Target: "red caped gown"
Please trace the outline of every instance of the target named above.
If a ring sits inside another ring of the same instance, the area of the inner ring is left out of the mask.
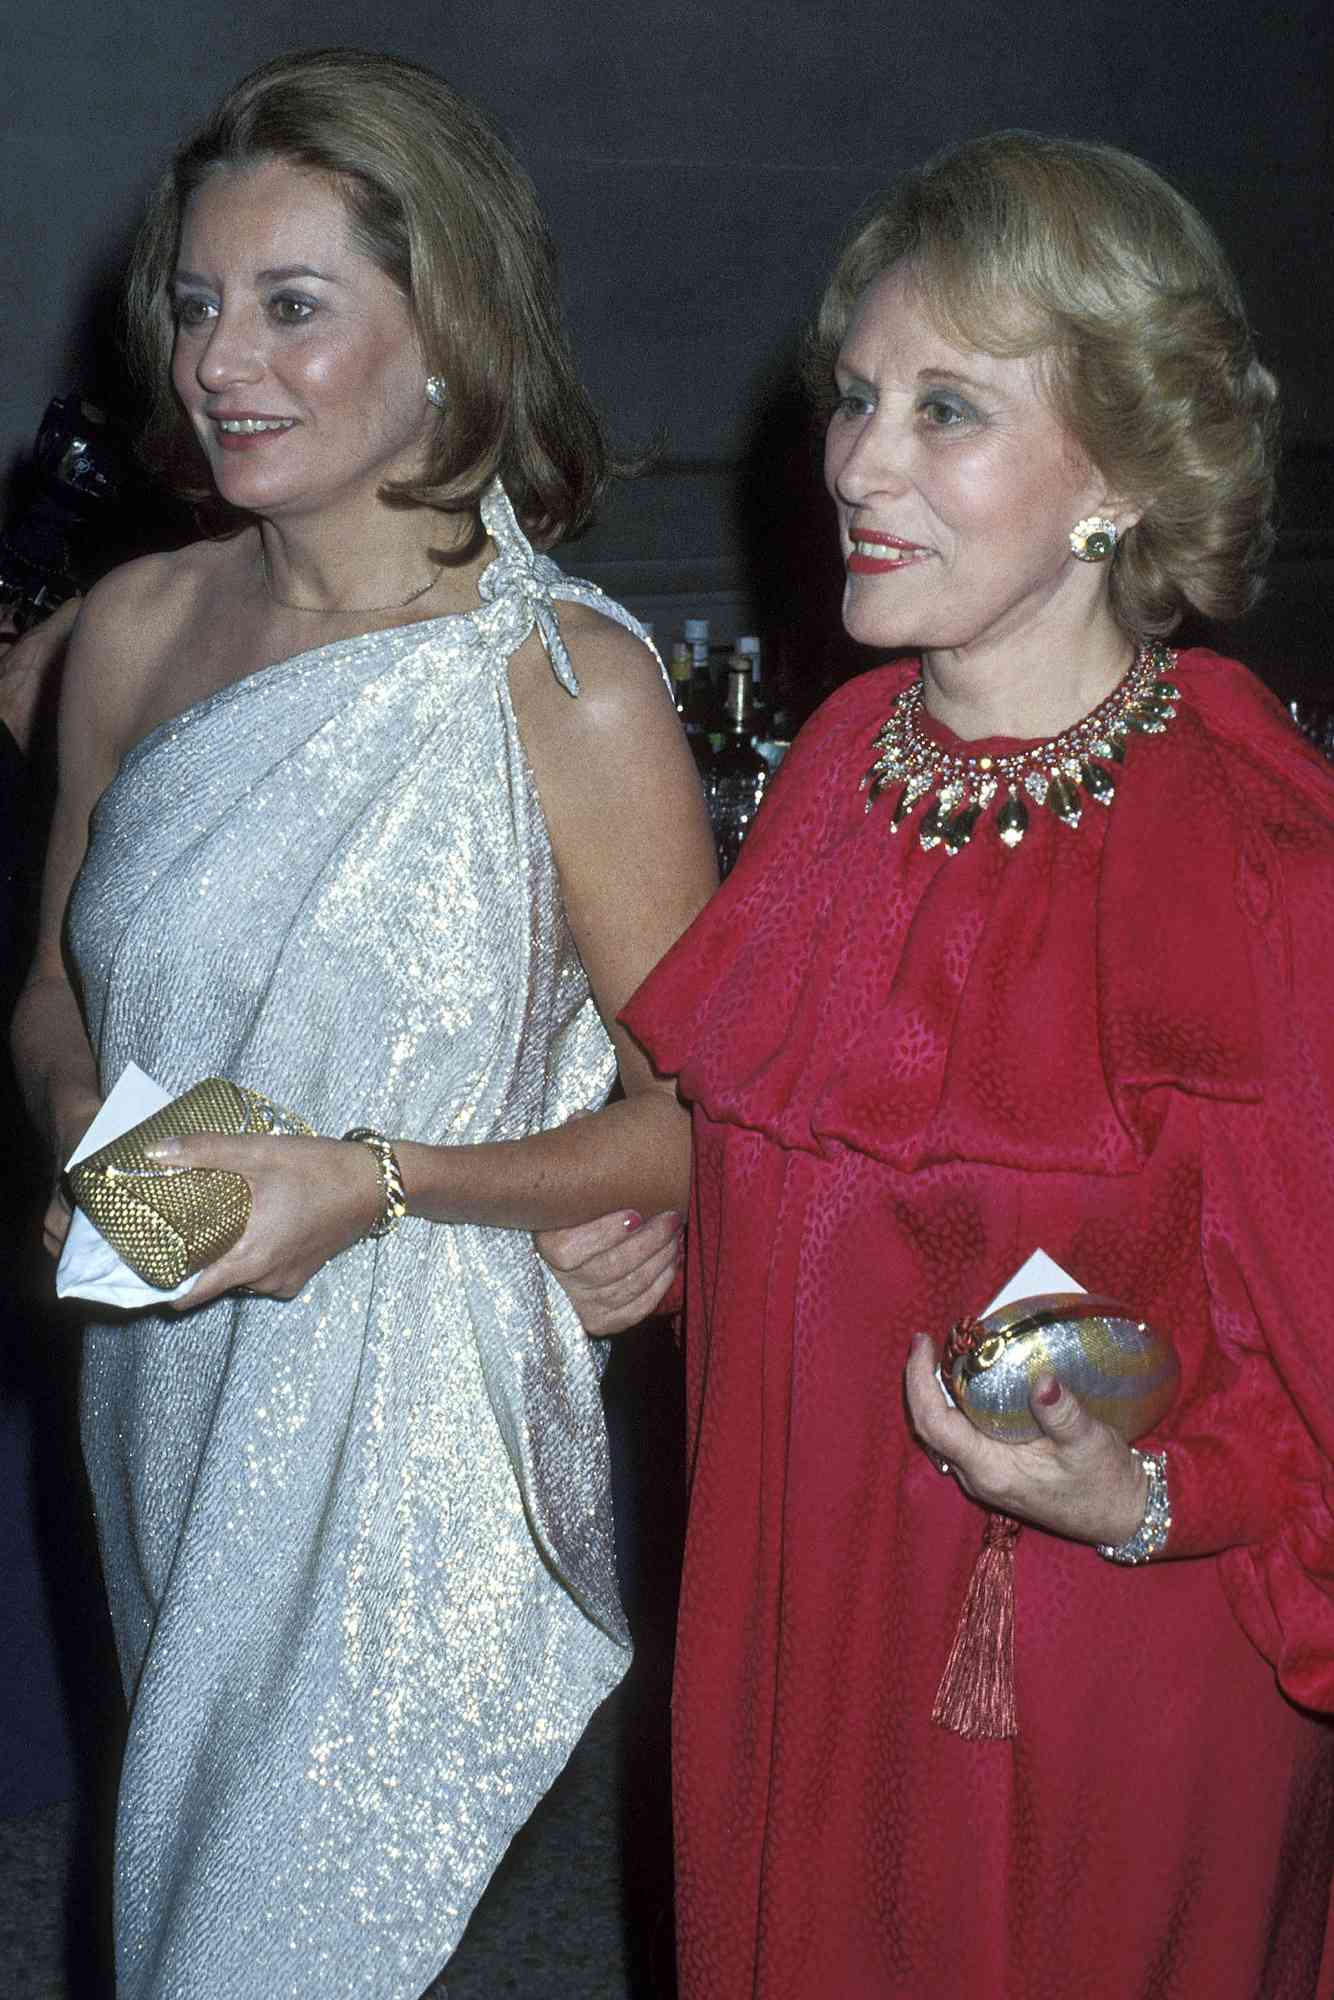
[[[1037,809],[1021,846],[1007,851],[986,814],[963,852],[927,851],[857,789],[906,665],[871,672],[828,702],[794,747],[735,874],[633,999],[624,1019],[693,1106],[695,1162],[687,1267],[690,1510],[674,1707],[680,1966],[683,2000],[1305,2000],[1334,1992],[1334,1931],[1326,1944],[1334,1838],[1334,1230],[1334,780],[1244,668],[1198,650],[1179,657],[1180,713],[1163,736],[1133,738],[1111,807],[1089,801],[1076,829]],[[931,1710],[981,1537],[984,1515],[911,1441],[901,1383],[911,1336],[980,1309],[1038,1245],[1089,1289],[1123,1299],[1175,1337],[1184,1386],[1152,1442],[1166,1445],[1173,1516],[1167,1561],[1122,1569],[1084,1546],[1028,1528],[1015,1549],[1016,1739],[970,1741],[932,1725]]]

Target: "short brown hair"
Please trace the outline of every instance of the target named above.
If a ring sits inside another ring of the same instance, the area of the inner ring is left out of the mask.
[[[600,422],[575,372],[559,310],[555,254],[530,183],[480,112],[429,71],[396,58],[343,48],[279,57],[244,79],[178,153],[152,198],[130,267],[125,304],[126,349],[148,404],[141,446],[149,465],[184,497],[205,501],[213,492],[197,445],[171,388],[170,365],[173,331],[170,290],[185,205],[211,173],[279,160],[327,176],[345,202],[356,242],[409,301],[428,371],[444,377],[448,391],[424,477],[387,486],[386,497],[475,517],[469,555],[481,544],[478,498],[497,473],[529,534],[549,544],[584,527],[613,468]]]
[[[1256,599],[1270,545],[1277,428],[1277,385],[1257,359],[1237,283],[1216,238],[1192,205],[1147,164],[1113,147],[1011,131],[964,143],[905,176],[849,241],[830,280],[808,348],[807,379],[818,401],[827,404],[836,356],[858,298],[881,274],[899,264],[909,265],[931,318],[955,345],[995,354],[1040,354],[1053,408],[1112,491],[1144,510],[1117,548],[1110,581],[1112,609],[1129,632],[1149,635],[1169,633],[1188,606],[1213,619],[1241,615]]]

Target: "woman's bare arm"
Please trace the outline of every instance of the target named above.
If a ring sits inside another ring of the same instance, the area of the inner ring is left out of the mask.
[[[697,776],[656,663],[639,641],[593,613],[579,613],[565,628],[582,693],[575,701],[556,681],[536,635],[512,662],[511,685],[519,724],[548,825],[569,921],[598,1007],[616,1046],[625,1099],[566,1126],[513,1141],[442,1147],[393,1133],[412,1213],[437,1221],[535,1229],[580,1222],[624,1206],[648,1214],[685,1207],[689,1167],[689,1122],[671,1084],[655,1077],[643,1054],[615,1021],[616,1013],[712,892],[716,877],[712,841]],[[217,1166],[244,1173],[253,1191],[252,1222],[237,1247],[204,1274],[186,1302],[199,1305],[238,1285],[284,1297],[295,1293],[327,1259],[356,1240],[379,1211],[376,1163],[365,1149],[328,1140],[228,1141],[199,1137],[176,1142],[158,1157],[180,1164]]]
[[[43,883],[38,942],[34,963],[15,1010],[12,1041],[17,1073],[32,1119],[60,1164],[97,1111],[101,1096],[94,1059],[63,954],[63,925],[70,892],[86,851],[90,814],[133,737],[134,716],[154,646],[154,626],[162,619],[157,591],[145,587],[158,572],[152,563],[130,565],[98,586],[83,603],[69,637],[59,711],[59,781]],[[57,1214],[49,1219],[58,1246],[64,1224]]]
[[[0,656],[0,722],[7,726],[20,750],[28,752],[34,724],[52,676],[56,672],[81,601],[72,597],[42,621],[14,640]]]
[[[615,1016],[717,885],[714,848],[695,768],[657,665],[638,640],[593,612],[567,617],[567,636],[582,692],[576,701],[559,685],[535,636],[516,658],[510,675],[515,707],[550,833],[568,918],[602,1018],[615,1045],[624,1099],[595,1116],[523,1141],[522,1161],[509,1145],[460,1149],[407,1145],[399,1152],[413,1208],[441,1220],[468,1220],[539,1229],[587,1219],[623,1205],[648,1214],[684,1206],[688,1187],[689,1124],[671,1083],[660,1079]]]

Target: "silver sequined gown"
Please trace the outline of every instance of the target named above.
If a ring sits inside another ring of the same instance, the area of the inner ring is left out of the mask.
[[[497,1860],[628,1663],[628,1640],[617,1596],[597,1358],[524,1233],[408,1220],[394,1235],[333,1259],[292,1303],[232,1296],[188,1317],[146,1314],[89,1332],[83,1426],[113,1618],[132,1715],[119,1807],[116,1872],[117,2000],[415,2000],[446,1960]],[[71,910],[71,935],[104,1088],[131,1058],[173,1091],[219,1072],[290,1104],[325,1134],[362,1125],[452,1145],[518,1138],[603,1102],[615,1065],[565,919],[547,832],[511,708],[506,665],[535,625],[570,696],[578,694],[551,600],[587,603],[638,631],[625,612],[529,549],[498,486],[482,509],[499,554],[482,578],[478,611],[335,643],[262,669],[158,729],[131,753],[100,804]]]

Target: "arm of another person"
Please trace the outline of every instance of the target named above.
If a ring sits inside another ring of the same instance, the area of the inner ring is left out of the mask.
[[[649,650],[624,630],[593,612],[566,606],[561,619],[582,692],[575,700],[556,681],[535,633],[511,662],[510,690],[549,830],[569,923],[619,1062],[624,1100],[561,1127],[520,1140],[447,1147],[392,1133],[411,1213],[431,1220],[530,1229],[561,1227],[628,1207],[646,1213],[683,1209],[688,1186],[689,1122],[671,1084],[655,1077],[643,1054],[616,1021],[617,1012],[710,895],[716,881],[713,845],[698,779],[659,670]],[[245,1174],[252,1188],[252,1221],[241,1241],[203,1275],[182,1306],[194,1308],[237,1286],[292,1297],[326,1260],[359,1239],[380,1212],[379,1168],[367,1149],[325,1139],[228,1141],[200,1138],[175,1142],[158,1156],[172,1163],[223,1167]]]
[[[58,618],[70,628],[59,710],[59,782],[44,876],[38,942],[34,963],[15,1010],[12,1037],[16,1069],[33,1122],[49,1144],[59,1167],[96,1114],[101,1096],[95,1061],[65,963],[61,937],[69,894],[87,848],[89,816],[133,737],[133,723],[161,609],[151,581],[157,577],[159,560],[151,558],[112,574],[74,612],[63,609],[33,636],[50,636]],[[68,1223],[68,1207],[57,1194],[47,1215],[46,1242],[57,1253]]]
[[[649,1215],[644,1222],[638,1213],[621,1209],[575,1227],[539,1230],[537,1249],[573,1305],[586,1332],[598,1338],[631,1330],[652,1313],[676,1313],[684,1304],[683,1214],[675,1209]],[[772,870],[771,880],[782,881],[787,867],[800,864],[801,841],[789,852],[793,836],[783,801],[821,783],[829,758],[820,718],[829,719],[828,707],[804,729],[766,790],[762,807],[712,916],[725,924],[739,888],[757,870]]]
[[[50,674],[56,669],[80,608],[80,598],[69,599],[40,623],[15,639],[0,659],[0,720],[8,729],[20,751],[28,752],[34,723]]]
[[[653,1215],[646,1222],[636,1211],[620,1210],[587,1224],[536,1233],[537,1248],[574,1307],[586,1333],[597,1338],[628,1331],[653,1314],[679,1311],[682,1303],[681,1266],[683,1211],[673,1209]]]

